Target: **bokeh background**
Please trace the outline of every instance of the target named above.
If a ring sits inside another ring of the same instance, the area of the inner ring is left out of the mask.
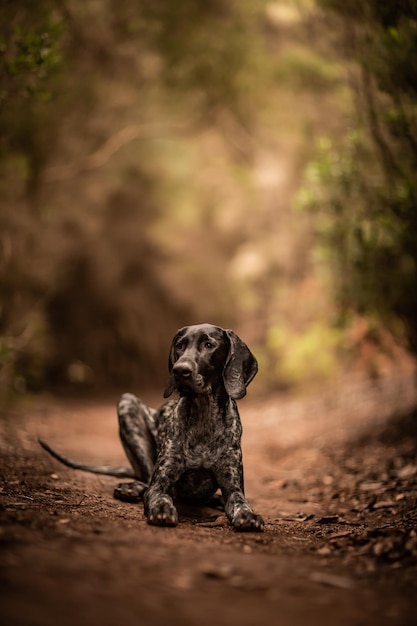
[[[259,389],[269,391],[319,384],[359,368],[375,375],[409,358],[417,349],[417,13],[415,1],[339,0],[205,0],[141,0],[2,0],[0,7],[0,382],[3,398],[40,390],[66,388],[99,391],[114,388],[148,389],[165,383],[168,347],[172,336],[181,325],[206,321],[235,329],[260,359]]]

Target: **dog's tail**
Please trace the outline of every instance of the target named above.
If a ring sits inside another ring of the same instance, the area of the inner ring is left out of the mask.
[[[45,441],[38,439],[40,445],[50,454],[59,461],[68,467],[92,473],[101,474],[112,476],[119,478],[136,478],[136,476],[133,469],[128,467],[100,466],[87,465],[75,462],[61,455],[48,445]]]

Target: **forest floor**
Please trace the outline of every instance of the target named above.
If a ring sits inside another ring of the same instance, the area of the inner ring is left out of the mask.
[[[237,625],[241,626],[323,624],[416,625],[417,571],[417,429],[415,372],[398,372],[373,380],[357,376],[324,391],[298,397],[279,395],[262,398],[250,393],[239,405],[244,428],[243,444],[247,497],[266,522],[264,534],[234,533],[222,512],[215,509],[180,509],[180,526],[166,529],[146,525],[142,504],[134,505],[113,500],[112,491],[117,480],[67,469],[46,454],[37,443],[38,435],[72,459],[95,463],[126,464],[117,433],[115,401],[46,398],[4,411],[0,420],[1,464],[0,501],[0,621],[6,626],[77,626]],[[150,393],[143,398],[155,406],[159,400]]]

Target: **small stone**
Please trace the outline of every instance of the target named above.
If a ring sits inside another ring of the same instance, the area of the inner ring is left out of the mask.
[[[235,574],[235,570],[234,566],[226,564],[220,565],[204,564],[201,570],[204,575],[208,578],[220,580],[226,580],[230,578]]]

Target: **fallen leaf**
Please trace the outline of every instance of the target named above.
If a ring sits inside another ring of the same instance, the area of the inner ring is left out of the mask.
[[[299,512],[301,513],[295,513],[294,515],[286,516],[282,518],[286,521],[307,521],[313,518],[315,514],[306,514]]]
[[[332,574],[325,572],[312,572],[310,576],[310,580],[314,582],[328,586],[346,589],[352,589],[354,586],[354,582],[349,578],[342,576]]]
[[[373,504],[373,508],[376,509],[389,508],[394,507],[396,503],[394,501],[390,500],[391,501],[383,501],[377,502]]]
[[[384,489],[384,483],[380,481],[365,481],[359,484],[359,489],[362,491],[380,491],[383,487]]]
[[[335,514],[337,515],[324,516],[317,520],[316,519],[316,523],[321,524],[334,524],[339,522],[339,515]]]
[[[329,539],[331,541],[346,537],[348,537],[352,535],[352,532],[350,531],[343,531],[345,532],[341,532],[333,534]]]
[[[413,476],[417,473],[417,465],[412,464],[408,464],[396,471],[396,474],[398,478],[403,479],[409,478]]]

